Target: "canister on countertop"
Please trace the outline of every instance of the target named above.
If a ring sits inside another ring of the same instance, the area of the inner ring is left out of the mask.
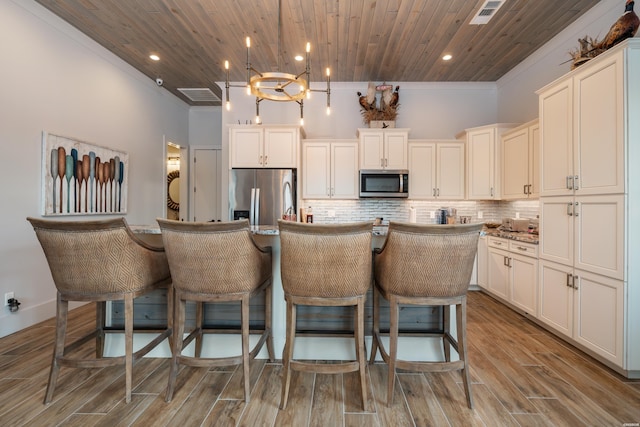
[[[306,216],[305,217],[305,222],[308,223],[313,223],[313,212],[311,207],[307,207],[305,211]]]

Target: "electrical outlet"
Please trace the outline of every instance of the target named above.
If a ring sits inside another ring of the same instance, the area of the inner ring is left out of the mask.
[[[520,213],[518,212],[515,213],[515,218],[518,219],[520,218]]]
[[[430,211],[430,218],[433,219],[435,218],[435,211]]]
[[[483,213],[482,211],[478,211],[477,214],[477,218],[479,219],[483,219]]]
[[[328,217],[332,218],[335,217],[336,213],[335,210],[328,210],[327,213]]]
[[[7,306],[9,305],[8,301],[14,298],[14,292],[6,292],[4,296],[4,305]]]

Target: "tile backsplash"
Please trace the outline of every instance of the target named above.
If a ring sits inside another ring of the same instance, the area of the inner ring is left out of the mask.
[[[505,201],[442,201],[379,199],[337,200],[308,200],[302,200],[302,207],[312,207],[314,216],[314,223],[338,223],[364,221],[372,221],[376,218],[387,220],[409,222],[410,207],[416,208],[416,223],[435,223],[436,219],[431,217],[431,213],[443,207],[452,207],[457,209],[458,216],[463,215],[472,217],[472,222],[499,221],[505,217],[516,217],[516,213],[522,218],[536,218],[539,212],[539,200]],[[482,212],[483,218],[479,220],[477,212]],[[330,216],[331,212],[335,216]]]

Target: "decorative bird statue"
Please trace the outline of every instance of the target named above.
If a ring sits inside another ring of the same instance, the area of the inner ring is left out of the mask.
[[[363,95],[362,94],[362,93],[358,91],[357,94],[359,98],[359,103],[361,106],[365,111],[370,110],[374,107],[373,106],[367,102],[367,97]]]
[[[374,83],[370,81],[368,84],[367,94],[366,99],[367,103],[371,108],[375,108],[376,98],[376,88]]]
[[[392,91],[392,86],[386,88],[382,91],[381,100],[381,108],[379,109],[383,110],[390,106],[391,101],[393,92]]]
[[[399,86],[396,86],[394,91],[391,96],[391,101],[390,99],[389,105],[394,108],[396,108],[398,104],[399,100]]]
[[[634,4],[634,0],[627,0],[625,6],[625,10],[622,16],[613,24],[605,37],[599,42],[594,45],[594,49],[599,49],[606,50],[627,38],[634,37],[640,24],[640,19],[633,10]]]

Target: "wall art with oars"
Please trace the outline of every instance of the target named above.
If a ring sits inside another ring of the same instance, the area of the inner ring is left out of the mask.
[[[120,214],[127,212],[128,154],[66,137],[43,132],[42,185],[42,195],[43,215],[87,215]]]

